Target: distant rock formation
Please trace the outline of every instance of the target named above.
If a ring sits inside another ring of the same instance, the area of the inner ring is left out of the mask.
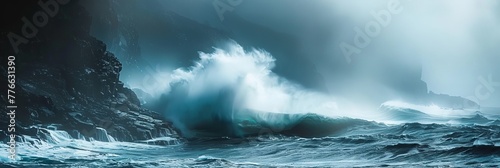
[[[432,103],[439,106],[444,107],[455,109],[479,109],[480,105],[473,101],[459,96],[452,96],[444,94],[437,94],[431,91],[428,94],[428,103]]]

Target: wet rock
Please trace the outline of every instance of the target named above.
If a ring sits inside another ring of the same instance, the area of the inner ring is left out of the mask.
[[[89,35],[92,18],[76,1],[72,1],[68,4],[61,7],[59,13],[51,19],[47,26],[40,29],[35,40],[31,40],[26,44],[21,44],[19,53],[15,53],[10,44],[2,39],[0,45],[7,50],[0,50],[0,55],[16,55],[16,69],[20,69],[16,73],[16,94],[18,109],[16,132],[20,134],[44,138],[50,138],[48,130],[42,129],[54,124],[53,130],[68,132],[68,137],[80,139],[85,137],[107,142],[116,140],[123,141],[131,141],[144,140],[162,136],[161,130],[165,129],[172,130],[172,136],[179,136],[171,124],[156,112],[141,108],[139,99],[133,91],[125,87],[119,79],[122,65],[113,53],[109,52],[105,44],[101,41]],[[25,2],[21,3],[9,3],[7,7],[15,9],[27,9],[10,13],[9,18],[20,19],[24,16],[30,16],[38,10],[37,3]],[[9,32],[20,33],[22,22],[11,22],[15,24],[2,28],[0,34],[4,35]],[[1,75],[0,82],[6,83],[6,64],[0,64]],[[0,125],[6,125],[7,116],[0,114]],[[5,131],[1,128],[0,138],[4,139]],[[6,98],[3,94],[0,102],[6,102]],[[1,108],[0,113],[5,114],[5,109]]]

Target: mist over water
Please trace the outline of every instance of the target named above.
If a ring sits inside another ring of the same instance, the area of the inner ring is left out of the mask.
[[[383,0],[369,1],[318,0],[289,2],[284,0],[270,2],[262,0],[244,1],[224,13],[222,21],[214,7],[214,1],[163,1],[152,4],[131,5],[124,7],[122,14],[139,13],[149,17],[154,16],[143,13],[166,11],[172,12],[159,19],[169,26],[151,29],[146,26],[156,24],[140,20],[129,22],[137,26],[141,38],[142,56],[151,63],[154,71],[147,71],[145,79],[154,79],[151,86],[142,76],[122,79],[130,86],[151,95],[146,105],[163,114],[189,137],[204,136],[241,136],[249,133],[248,128],[257,125],[267,127],[284,127],[288,129],[311,118],[306,115],[315,114],[333,119],[348,118],[379,122],[386,124],[402,124],[410,122],[448,124],[464,124],[463,118],[473,118],[478,115],[494,121],[497,117],[494,112],[487,113],[483,108],[470,108],[458,96],[473,100],[482,107],[498,105],[499,91],[486,90],[490,97],[478,101],[476,91],[479,86],[485,91],[485,85],[479,78],[487,79],[491,73],[493,83],[498,80],[498,48],[494,47],[499,38],[499,2],[487,0],[466,0],[458,2],[450,0],[422,1],[397,1]],[[401,12],[392,14],[386,25],[381,27],[379,34],[371,38],[368,46],[360,49],[362,53],[352,56],[352,62],[347,62],[338,45],[343,42],[352,44],[357,35],[356,28],[363,30],[368,23],[377,22],[380,12],[388,11],[391,2],[396,2]],[[173,47],[161,50],[165,45]],[[442,94],[447,98],[435,98]],[[317,122],[322,119],[310,119]]]
[[[162,89],[148,93],[154,96],[149,106],[159,107],[161,113],[175,124],[187,137],[208,136],[243,136],[255,133],[247,130],[248,124],[259,125],[256,127],[268,126],[274,128],[279,127],[280,131],[291,128],[300,123],[311,114],[327,117],[333,119],[345,118],[360,119],[391,124],[399,124],[407,122],[434,123],[450,124],[461,123],[458,119],[465,117],[472,117],[478,114],[477,109],[456,109],[441,107],[435,104],[419,105],[395,99],[383,103],[378,106],[374,106],[370,103],[343,98],[305,88],[272,72],[276,59],[269,53],[261,49],[254,49],[246,50],[234,41],[230,41],[210,53],[199,52],[199,60],[195,61],[191,67],[179,68],[169,72],[161,71],[154,75],[166,77],[158,83],[168,84]],[[148,88],[140,88],[146,92]]]
[[[368,93],[372,99],[386,100],[382,93],[400,95],[401,91],[386,85],[385,73],[376,73],[388,67],[402,65],[394,69],[405,69],[409,67],[421,67],[421,79],[427,83],[428,90],[433,92],[465,97],[474,97],[476,87],[480,84],[478,77],[486,77],[491,74],[495,82],[500,79],[499,70],[496,64],[500,61],[499,50],[495,45],[499,43],[500,31],[500,2],[492,0],[465,0],[461,1],[447,0],[428,0],[418,1],[400,0],[396,1],[401,12],[397,14],[393,14],[387,26],[382,26],[380,35],[371,39],[370,45],[361,49],[363,53],[353,56],[354,63],[348,64],[338,46],[342,42],[352,43],[356,33],[352,28],[357,27],[364,29],[366,24],[377,19],[373,14],[383,10],[387,10],[391,0],[360,1],[326,0],[297,1],[292,3],[285,0],[281,0],[270,2],[262,0],[247,1],[235,7],[233,11],[225,13],[226,20],[222,21],[218,18],[213,7],[209,2],[197,3],[189,1],[181,1],[163,2],[166,8],[202,23],[208,23],[215,27],[223,29],[230,29],[232,21],[227,19],[231,16],[237,16],[254,23],[262,25],[275,31],[288,34],[297,38],[300,43],[299,48],[304,58],[314,63],[320,73],[324,76],[326,85],[333,92],[337,92],[344,97],[351,97],[357,99],[363,99]],[[483,106],[497,106],[500,101],[500,96],[499,92],[494,92],[488,99],[476,101]],[[377,92],[366,88],[372,87],[383,91]],[[195,9],[202,12],[192,12],[186,9]]]
[[[157,102],[168,104],[163,112],[180,128],[184,128],[184,132],[189,134],[189,129],[198,126],[231,122],[245,116],[247,110],[271,113],[294,114],[314,113],[329,116],[339,116],[337,103],[335,98],[326,94],[306,89],[271,72],[275,65],[275,60],[267,51],[256,49],[246,51],[235,42],[231,41],[223,48],[216,48],[213,53],[200,53],[200,59],[194,62],[194,66],[175,70],[171,74],[168,92],[164,93],[164,101]],[[264,118],[262,122],[275,123],[280,122],[280,118]]]

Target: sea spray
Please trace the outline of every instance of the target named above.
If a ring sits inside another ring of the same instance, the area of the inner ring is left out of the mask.
[[[239,128],[240,122],[253,122],[264,123],[268,125],[278,125],[283,122],[288,122],[279,117],[266,117],[264,113],[293,114],[315,113],[327,116],[332,116],[338,108],[333,97],[306,89],[277,75],[272,72],[276,61],[268,52],[258,49],[253,49],[246,51],[239,45],[231,41],[224,49],[214,48],[214,53],[200,53],[200,58],[192,67],[172,71],[170,86],[161,103],[166,105],[163,113],[187,136],[211,135],[216,136],[241,136],[247,133]],[[249,118],[246,113],[250,111],[256,113],[249,116],[261,116]],[[254,118],[260,121],[249,121]]]

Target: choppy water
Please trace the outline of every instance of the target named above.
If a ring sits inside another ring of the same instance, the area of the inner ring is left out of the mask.
[[[500,117],[493,112],[487,114],[479,113],[439,124],[405,123],[390,125],[382,123],[347,118],[331,119],[337,123],[341,120],[350,124],[333,135],[317,138],[306,138],[290,135],[292,133],[262,133],[257,136],[238,138],[221,137],[217,138],[196,138],[185,141],[180,141],[166,137],[160,140],[168,141],[170,145],[164,146],[125,142],[106,142],[77,140],[62,134],[56,131],[48,130],[53,138],[41,141],[25,138],[25,142],[19,144],[18,151],[19,161],[13,162],[1,157],[2,167],[156,167],[264,167],[285,166],[310,167],[317,166],[350,167],[354,166],[365,167],[379,167],[383,166],[396,167],[420,166],[496,167],[500,166]],[[7,156],[6,151],[2,151],[1,156]],[[2,148],[7,148],[6,144],[1,144]]]

